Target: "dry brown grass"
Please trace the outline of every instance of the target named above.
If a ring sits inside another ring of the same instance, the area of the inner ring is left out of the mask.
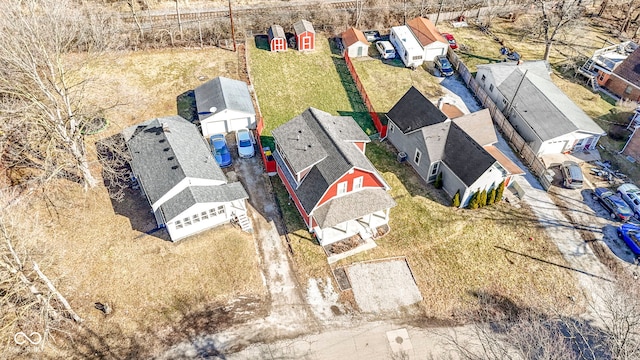
[[[265,292],[259,272],[255,246],[252,236],[229,226],[220,227],[174,244],[152,235],[144,235],[141,231],[153,229],[155,224],[145,199],[137,192],[120,204],[112,204],[103,185],[86,193],[76,184],[55,183],[48,189],[49,205],[43,201],[36,209],[37,214],[54,219],[47,235],[49,244],[55,244],[47,255],[53,259],[51,266],[46,269],[81,317],[85,319],[84,328],[104,339],[106,347],[118,348],[119,341],[170,327],[192,312],[223,303],[239,295],[261,297]],[[173,50],[116,54],[103,59],[84,70],[96,80],[88,91],[88,99],[94,103],[108,105],[118,102],[118,106],[104,112],[111,124],[105,132],[89,137],[87,142],[90,158],[95,159],[95,141],[119,132],[125,127],[151,118],[176,114],[176,96],[199,85],[202,78],[210,79],[219,75],[238,78],[237,54],[219,49]],[[94,302],[108,303],[115,311],[107,317],[94,308]],[[93,175],[99,175],[99,164],[93,162]],[[116,213],[115,209],[121,210],[132,218]]]

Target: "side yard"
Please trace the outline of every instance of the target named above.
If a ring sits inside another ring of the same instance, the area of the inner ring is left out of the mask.
[[[428,317],[450,320],[455,319],[476,308],[479,298],[506,301],[519,308],[541,307],[553,304],[561,308],[571,305],[570,298],[577,298],[579,291],[570,272],[563,269],[564,261],[540,227],[535,217],[525,208],[514,208],[507,203],[477,211],[457,210],[445,205],[449,201],[437,190],[424,184],[408,165],[397,163],[395,155],[386,144],[375,141],[367,145],[367,155],[393,189],[391,193],[398,205],[391,210],[391,233],[377,241],[378,247],[338,263],[339,266],[365,260],[381,259],[393,256],[406,256],[424,298],[420,307]],[[251,72],[265,120],[266,128],[271,129],[310,106],[324,105],[320,109],[336,114],[341,112],[342,103],[322,99],[323,94],[348,94],[350,101],[360,100],[351,80],[341,75],[342,81],[333,81],[334,74],[318,73],[301,83],[293,84],[287,89],[268,75],[275,63],[272,58],[287,55],[276,65],[291,74],[304,73],[308,65],[298,60],[308,58],[321,62],[308,54],[299,54],[289,51],[284,54],[271,54],[259,48],[251,48]],[[354,61],[357,70],[373,84],[368,92],[378,111],[392,106],[412,84],[420,84],[421,89],[429,94],[438,95],[440,88],[436,79],[423,70],[413,71],[374,60]],[[288,229],[288,235],[300,280],[303,284],[332,277],[324,252],[305,228],[296,209],[278,178],[271,177]],[[295,112],[282,104],[281,99],[292,99],[309,91],[315,94],[313,101],[303,102]],[[312,56],[340,59],[323,49]],[[342,293],[343,300],[348,300],[348,293]],[[532,284],[524,291],[522,284]],[[316,89],[308,88],[307,84],[314,84]],[[384,86],[384,79],[393,79]]]

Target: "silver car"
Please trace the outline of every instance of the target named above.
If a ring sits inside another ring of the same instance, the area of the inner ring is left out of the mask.
[[[583,186],[583,175],[582,171],[580,167],[576,162],[570,161],[564,161],[561,166],[561,170],[563,178],[563,184],[566,188],[575,189],[581,189]]]
[[[626,183],[618,187],[617,191],[625,202],[630,206],[636,215],[636,216],[640,216],[640,189],[634,184],[630,183]]]

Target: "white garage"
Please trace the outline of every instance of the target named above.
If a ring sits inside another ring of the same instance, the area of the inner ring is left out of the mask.
[[[204,137],[208,137],[213,134],[232,132],[243,128],[256,129],[256,124],[255,111],[251,95],[249,91],[248,85],[244,82],[223,77],[218,77],[209,81],[194,89],[195,100],[202,133]]]

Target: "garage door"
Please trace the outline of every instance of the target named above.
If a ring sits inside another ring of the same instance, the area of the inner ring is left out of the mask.
[[[427,61],[434,61],[435,57],[439,55],[443,55],[444,53],[444,49],[442,48],[438,48],[434,49],[428,49],[426,50],[425,59]]]
[[[226,121],[222,120],[223,121],[219,121],[209,122],[205,123],[206,128],[204,133],[205,137],[207,137],[214,134],[221,133],[226,133],[227,131],[226,125]]]
[[[250,118],[245,117],[243,118],[238,118],[229,120],[229,131],[235,131],[241,129],[250,127],[249,126],[249,124]]]
[[[544,154],[555,154],[562,153],[568,141],[564,140],[562,141],[549,142],[544,144],[543,145],[541,155]]]

